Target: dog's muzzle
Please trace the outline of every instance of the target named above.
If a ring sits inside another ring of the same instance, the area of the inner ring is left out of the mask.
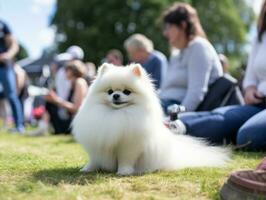
[[[113,100],[112,103],[116,105],[120,105],[128,103],[129,102],[124,102],[117,100]]]

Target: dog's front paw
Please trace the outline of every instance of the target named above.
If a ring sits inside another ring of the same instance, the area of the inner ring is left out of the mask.
[[[118,172],[117,170],[117,175],[122,176],[126,176],[135,174],[134,173],[134,168],[132,167],[119,167]]]
[[[96,167],[90,164],[85,165],[81,170],[80,168],[80,172],[84,173],[88,173],[91,172],[96,171]]]

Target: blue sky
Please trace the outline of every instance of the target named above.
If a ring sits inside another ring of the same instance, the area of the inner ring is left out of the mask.
[[[50,20],[54,13],[56,9],[56,0],[0,0],[0,18],[7,22],[11,28],[15,36],[25,47],[29,53],[32,58],[40,56],[44,48],[52,44],[53,42],[55,30],[53,27],[49,27]],[[253,7],[255,12],[258,13],[262,2],[262,0],[244,0]],[[253,38],[254,31],[249,35]]]
[[[36,57],[40,56],[43,49],[53,43],[54,35],[54,29],[51,27],[49,27],[49,24],[51,17],[55,11],[56,7],[56,0],[0,0],[0,18],[8,23],[13,33],[19,42],[23,44],[28,51],[31,57]]]

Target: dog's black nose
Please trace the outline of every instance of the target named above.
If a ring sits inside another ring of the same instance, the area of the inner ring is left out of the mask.
[[[118,94],[114,94],[113,97],[114,100],[118,100],[120,97],[120,95]]]

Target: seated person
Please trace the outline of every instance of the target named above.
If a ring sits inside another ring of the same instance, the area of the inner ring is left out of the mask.
[[[156,89],[159,89],[161,85],[162,80],[164,77],[167,66],[167,60],[165,56],[161,52],[154,50],[153,44],[154,43],[145,36],[141,34],[135,34],[131,36],[124,42],[125,50],[126,48],[127,52],[130,60],[132,62],[140,63],[143,67],[151,76],[151,77],[154,81],[154,82]]]
[[[40,121],[39,125],[39,129],[28,134],[34,136],[41,135],[48,131],[48,126],[49,120],[54,128],[54,134],[65,133],[70,133],[70,125],[73,118],[75,114],[78,110],[87,92],[88,88],[87,82],[83,77],[86,69],[83,63],[78,60],[73,60],[75,61],[70,61],[66,63],[64,67],[67,79],[71,82],[71,87],[70,91],[66,100],[60,97],[52,90],[50,90],[49,94],[44,97],[46,101],[46,108],[47,112]],[[59,111],[65,111],[59,115]]]
[[[56,56],[55,57],[53,65],[51,66],[52,68],[52,72],[54,73],[55,77],[55,87],[57,95],[62,98],[66,100],[68,96],[71,86],[71,84],[69,80],[67,79],[64,67],[66,62],[74,60],[78,60],[82,61],[84,57],[84,52],[82,48],[74,45],[75,46],[70,46],[66,51],[65,53],[62,53]]]
[[[96,65],[92,62],[86,62],[85,65],[86,69],[85,71],[85,75],[84,77],[87,82],[88,86],[90,86],[92,82],[95,78],[96,74]]]
[[[168,66],[165,80],[162,84],[160,96],[162,106],[164,110],[165,114],[167,114],[167,107],[172,104],[179,104],[185,106],[188,111],[195,111],[204,98],[208,90],[208,87],[223,75],[222,67],[217,54],[214,48],[207,39],[201,25],[199,18],[195,9],[187,3],[176,3],[168,9],[163,15],[164,30],[163,33],[171,47],[179,49],[171,59]]]
[[[62,133],[70,133],[69,127],[74,115],[79,108],[81,104],[83,99],[84,99],[88,89],[87,81],[83,78],[85,71],[85,67],[82,62],[78,60],[67,62],[65,68],[66,77],[70,81],[71,85],[71,89],[66,100],[58,96],[55,92],[51,90],[47,96],[45,96],[46,102],[47,100],[46,108],[49,114],[50,120],[54,128],[55,134]],[[67,112],[67,117],[63,119],[59,117],[58,110],[60,108],[64,108]]]
[[[105,61],[105,62],[118,66],[122,66],[123,64],[123,55],[119,50],[115,49],[110,49],[112,50],[109,50],[106,56]]]
[[[244,96],[246,105],[228,106],[216,109],[210,112],[196,112],[186,113],[180,116],[181,121],[185,124],[187,130],[187,134],[198,137],[206,138],[213,143],[223,144],[225,140],[228,143],[234,143],[238,146],[236,147],[244,150],[257,151],[266,150],[266,97],[266,89],[265,85],[266,79],[266,61],[265,57],[266,43],[266,17],[266,2],[265,0],[260,16],[258,26],[258,33],[252,45],[252,49],[248,61],[247,70],[244,78],[243,85],[245,92]]]

